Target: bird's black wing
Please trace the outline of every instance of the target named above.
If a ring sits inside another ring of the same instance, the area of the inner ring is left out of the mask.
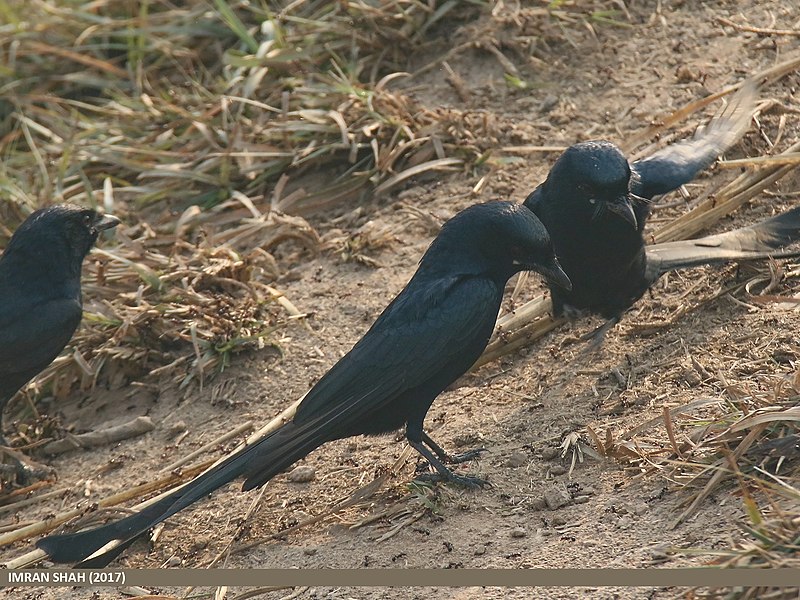
[[[92,530],[43,538],[36,544],[58,562],[80,561],[104,546],[104,551],[78,566],[95,568],[105,566],[148,529],[239,476],[246,476],[245,490],[260,485],[320,444],[344,435],[353,435],[370,426],[397,396],[424,383],[447,369],[453,370],[451,382],[476,360],[491,333],[499,306],[500,293],[490,280],[477,277],[439,279],[420,285],[409,285],[390,305],[360,342],[328,372],[305,397],[292,422],[240,451],[136,514]]]
[[[465,353],[481,353],[480,345],[491,333],[499,308],[501,290],[487,278],[470,276],[437,279],[427,284],[406,289],[390,304],[360,341],[318,381],[298,407],[294,421],[299,424],[330,409],[358,405],[366,412],[378,407],[384,398],[394,398],[398,393],[421,385],[438,372],[463,359]]]
[[[365,433],[380,433],[404,426],[409,408],[392,405],[398,398],[414,389],[434,397],[420,398],[420,402],[430,401],[472,365],[484,349],[492,332],[503,293],[492,281],[484,277],[462,276],[436,279],[421,285],[410,284],[386,309],[360,341],[320,379],[304,398],[297,410],[293,422],[300,427],[312,421],[332,439]],[[262,484],[271,477],[269,465],[255,457],[246,475],[245,490]],[[436,390],[424,387],[435,382],[443,381]]]
[[[697,239],[657,244],[646,247],[647,267],[646,276],[651,283],[668,271],[708,264],[739,260],[763,259],[769,257],[787,257],[800,255],[800,250],[778,250],[800,240],[800,206],[753,225],[716,235],[712,235]]]
[[[10,301],[0,308],[0,375],[4,380],[0,385],[0,390],[5,390],[5,382],[11,388],[11,382],[20,381],[19,386],[34,376],[58,355],[70,339],[81,320],[82,312],[80,303],[73,299],[55,299],[26,306],[16,301]],[[13,394],[16,390],[8,392]]]
[[[692,180],[703,170],[712,165],[717,158],[736,143],[742,137],[749,127],[756,95],[756,86],[748,80],[732,98],[721,114],[715,117],[691,140],[672,144],[648,157],[632,162],[631,192],[646,199],[672,191]]]

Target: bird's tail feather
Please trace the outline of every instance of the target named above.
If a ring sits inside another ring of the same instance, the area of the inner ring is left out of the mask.
[[[647,261],[647,277],[652,283],[667,271],[697,266],[739,260],[748,260],[800,256],[800,249],[780,250],[800,239],[800,206],[750,226],[719,234],[696,239],[658,244],[646,247]]]
[[[635,161],[632,166],[631,191],[635,194],[648,199],[667,193],[692,180],[703,170],[712,165],[718,157],[727,151],[743,137],[750,125],[757,95],[757,84],[751,80],[746,80],[720,114],[716,116],[704,127],[698,130],[692,139],[672,144],[645,158]]]
[[[97,568],[105,566],[149,529],[238,477],[252,473],[254,463],[259,465],[258,480],[264,483],[302,458],[328,440],[320,436],[319,429],[312,423],[298,426],[290,422],[271,434],[232,456],[151,505],[133,515],[100,527],[76,533],[50,536],[40,539],[36,545],[47,553],[54,562],[65,563],[80,561],[74,566],[82,568]]]

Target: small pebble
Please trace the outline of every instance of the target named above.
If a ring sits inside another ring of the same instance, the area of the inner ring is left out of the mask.
[[[551,460],[559,456],[560,452],[559,448],[548,447],[542,450],[542,458],[545,460]]]
[[[315,479],[316,471],[313,467],[305,465],[301,465],[292,470],[287,476],[287,480],[294,483],[304,483],[309,482]]]
[[[187,426],[185,422],[181,420],[174,423],[170,426],[167,432],[167,438],[174,438],[187,430]]]
[[[590,499],[591,498],[587,495],[580,495],[573,498],[573,502],[576,504],[580,504],[587,503]]]
[[[308,556],[312,556],[316,554],[318,549],[313,547],[308,547],[303,549],[303,553]]]
[[[566,525],[567,521],[564,517],[557,516],[552,519],[552,525],[555,527]]]
[[[516,451],[509,456],[506,463],[509,467],[519,467],[524,465],[528,463],[528,458],[526,454],[520,451]]]
[[[521,527],[517,527],[513,529],[512,529],[510,533],[512,538],[522,538],[526,536],[527,534],[525,529]]]
[[[197,535],[193,540],[191,544],[190,548],[192,552],[196,552],[207,547],[211,543],[211,538],[207,536],[203,535]]]
[[[182,561],[180,557],[174,555],[170,557],[170,558],[166,560],[163,566],[165,568],[173,568],[181,565]]]
[[[474,555],[476,556],[480,556],[485,554],[486,552],[486,547],[483,545],[478,545],[474,550]]]
[[[553,465],[549,470],[551,475],[562,475],[566,473],[567,471],[566,467],[565,467],[561,465]]]
[[[623,529],[628,529],[633,523],[633,518],[629,515],[624,515],[619,518],[616,524],[618,528]]]
[[[545,492],[544,497],[547,507],[551,510],[556,510],[567,504],[571,501],[571,497],[568,491],[563,488],[555,487]]]
[[[530,506],[532,510],[543,510],[547,507],[547,503],[545,498],[542,496],[531,499]]]

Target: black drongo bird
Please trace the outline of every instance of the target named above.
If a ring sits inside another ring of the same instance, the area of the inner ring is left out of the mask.
[[[82,317],[81,280],[82,263],[101,231],[116,226],[120,220],[110,215],[102,215],[93,210],[67,205],[56,205],[35,211],[16,230],[0,258],[0,421],[7,402],[28,382],[55,359],[71,338]],[[27,478],[28,471],[15,459],[18,478]],[[6,445],[0,430],[0,444]]]
[[[244,478],[244,491],[260,486],[326,442],[360,434],[377,435],[404,427],[407,440],[437,472],[437,478],[469,486],[482,485],[482,480],[453,474],[442,462],[463,462],[477,455],[477,450],[452,458],[423,431],[424,418],[435,398],[477,360],[492,334],[507,279],[521,270],[535,270],[559,285],[569,287],[569,281],[556,260],[548,234],[537,218],[523,206],[507,202],[493,202],[469,207],[448,221],[425,253],[414,276],[358,343],[321,378],[300,403],[293,420],[136,514],[101,527],[76,534],[48,536],[37,543],[55,562],[75,562],[103,548],[102,552],[78,564],[83,568],[105,565],[151,527],[239,476]]]
[[[741,240],[732,232],[721,241],[715,235],[709,243],[697,240],[669,245],[669,260],[663,260],[661,252],[645,245],[643,229],[650,210],[649,202],[653,197],[675,189],[691,180],[741,137],[749,125],[755,93],[753,84],[746,82],[723,112],[692,140],[673,144],[646,158],[630,163],[615,144],[605,141],[591,141],[572,145],[558,159],[545,180],[523,203],[537,215],[549,232],[558,258],[573,284],[570,291],[551,286],[554,316],[597,313],[609,321],[592,334],[596,343],[665,271],[717,261],[765,257],[772,250],[796,239],[797,215],[793,213],[759,224],[759,234],[752,237],[748,228],[743,234],[746,239]],[[707,246],[722,243],[712,252]],[[779,230],[772,236],[772,226]]]

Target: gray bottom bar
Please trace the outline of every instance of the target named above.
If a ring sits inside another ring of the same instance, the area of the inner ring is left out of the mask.
[[[0,582],[7,586],[143,586],[247,586],[402,587],[422,586],[441,587],[471,587],[475,586],[524,587],[542,586],[593,587],[616,586],[671,587],[677,586],[704,587],[796,587],[800,586],[800,569],[742,569],[687,568],[683,569],[368,569],[213,569],[73,570],[4,570]]]

